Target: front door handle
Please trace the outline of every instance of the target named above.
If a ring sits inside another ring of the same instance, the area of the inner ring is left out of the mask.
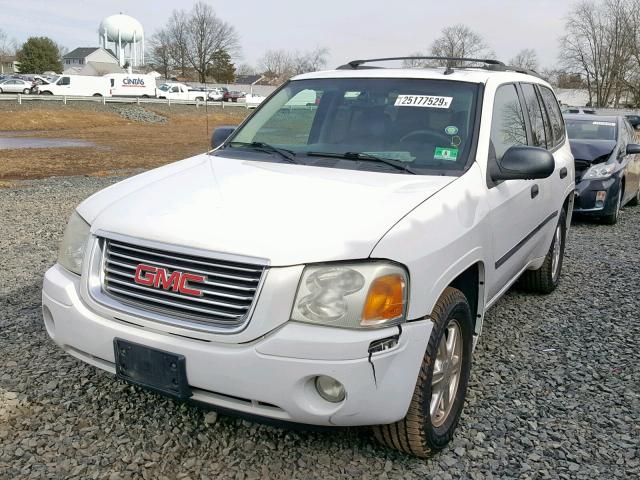
[[[559,174],[561,179],[563,179],[567,176],[568,172],[566,167],[564,167],[560,169]]]
[[[536,184],[531,187],[531,197],[532,199],[536,197],[539,193],[539,188],[537,184]]]

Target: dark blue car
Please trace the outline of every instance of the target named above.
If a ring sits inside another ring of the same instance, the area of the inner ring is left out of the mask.
[[[564,114],[565,121],[572,152],[575,160],[576,190],[574,213],[578,215],[586,215],[600,218],[604,223],[613,224],[617,222],[620,208],[626,204],[635,205],[640,204],[640,148],[634,130],[624,116],[606,116],[582,114]]]

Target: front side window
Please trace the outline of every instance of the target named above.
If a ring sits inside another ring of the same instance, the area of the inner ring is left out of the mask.
[[[564,137],[565,128],[558,102],[557,101],[555,96],[549,88],[540,85],[540,92],[550,120],[553,137],[553,145],[554,147],[558,145],[563,141]]]
[[[241,155],[244,149],[256,142],[285,149],[295,156],[298,163],[327,165],[339,168],[384,170],[394,172],[399,170],[376,162],[372,157],[387,159],[398,165],[408,167],[415,173],[429,173],[433,170],[444,173],[464,171],[472,146],[478,85],[472,83],[422,79],[364,78],[300,80],[290,82],[266,102],[229,141],[224,151],[215,153]],[[326,158],[340,159],[331,164]]]
[[[525,122],[522,107],[514,84],[507,84],[499,87],[496,91],[493,110],[490,139],[495,159],[500,160],[506,151],[512,146],[527,145],[527,139]]]
[[[70,85],[70,78],[68,77],[61,77],[61,78],[58,84],[62,86],[69,85]]]

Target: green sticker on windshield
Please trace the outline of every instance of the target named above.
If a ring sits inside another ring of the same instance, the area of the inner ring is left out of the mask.
[[[452,148],[436,147],[434,153],[434,159],[438,160],[453,161],[457,161],[458,152],[458,148]]]

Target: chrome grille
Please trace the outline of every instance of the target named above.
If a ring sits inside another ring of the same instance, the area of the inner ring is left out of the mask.
[[[173,317],[178,317],[202,324],[235,327],[244,322],[253,304],[265,266],[234,262],[180,253],[108,239],[102,239],[103,243],[102,288],[105,293],[120,302]],[[140,264],[165,269],[168,278],[174,271],[203,276],[203,282],[184,282],[187,288],[200,290],[201,295],[189,295],[173,289],[144,285],[134,281],[136,269]]]

